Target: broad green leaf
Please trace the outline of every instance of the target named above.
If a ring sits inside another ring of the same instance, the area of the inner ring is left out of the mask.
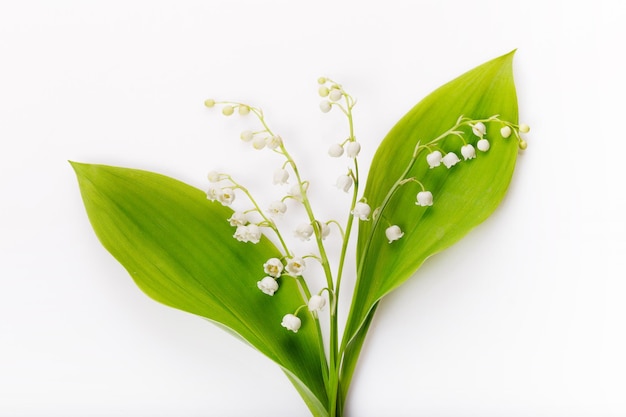
[[[487,123],[487,136],[492,146],[487,153],[478,152],[477,158],[462,162],[448,170],[443,166],[429,170],[424,152],[406,175],[418,179],[434,195],[434,205],[430,207],[415,206],[415,195],[422,189],[415,183],[407,183],[401,187],[374,221],[360,223],[357,251],[357,283],[350,314],[343,339],[346,356],[344,360],[343,381],[349,382],[356,360],[349,352],[358,353],[365,337],[363,328],[371,321],[371,313],[381,298],[400,285],[413,274],[427,258],[453,244],[489,216],[501,201],[510,182],[518,151],[517,139],[503,139],[499,132],[501,123]],[[502,120],[517,123],[518,115],[516,94],[512,74],[513,52],[477,67],[436,90],[409,111],[387,135],[374,156],[364,194],[372,208],[380,207],[394,183],[401,178],[410,161],[416,144],[430,141],[453,126],[461,114],[477,120],[499,114]],[[401,239],[390,244],[385,236],[385,229],[392,224],[400,225],[405,234]],[[441,147],[446,151],[455,151],[460,158],[461,139],[452,136],[442,142]]]
[[[234,333],[278,364],[294,384],[315,416],[327,416],[327,397],[324,380],[320,333],[314,320],[302,313],[302,327],[296,335],[280,326],[282,317],[305,303],[295,280],[286,276],[280,277],[280,289],[271,297],[258,290],[256,284],[264,275],[263,264],[267,259],[282,256],[277,248],[265,237],[257,244],[239,242],[232,237],[235,229],[226,222],[233,210],[208,200],[202,191],[165,176],[143,171],[99,165],[72,163],[77,175],[84,203],[91,223],[102,244],[127,270],[138,286],[149,296],[162,303],[206,318]]]

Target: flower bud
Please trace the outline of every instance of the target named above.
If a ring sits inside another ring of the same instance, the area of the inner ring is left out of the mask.
[[[521,150],[523,150],[527,149],[527,142],[525,140],[521,139],[519,142],[519,145],[518,145]]]
[[[329,94],[329,99],[332,101],[336,101],[340,100],[343,94],[342,94],[341,90],[337,89],[332,89]]]
[[[240,136],[241,140],[245,141],[246,142],[250,142],[253,138],[253,132],[249,130],[248,130],[241,132]]]
[[[259,150],[263,149],[266,145],[266,138],[261,137],[257,137],[253,139],[252,144],[253,148]]]
[[[325,100],[324,99],[321,103],[320,101],[320,110],[324,113],[326,113],[330,111],[331,109],[331,104],[329,101]]]
[[[504,138],[509,138],[512,132],[512,130],[509,125],[502,127],[500,130],[501,136]]]
[[[477,142],[477,147],[480,151],[485,152],[489,150],[490,148],[490,144],[488,140],[483,138]]]
[[[325,77],[319,77],[317,81],[320,84],[325,84],[327,82],[327,78]]]
[[[327,97],[329,94],[329,89],[325,86],[321,85],[318,90],[318,94],[322,97]]]
[[[522,133],[528,133],[530,131],[530,127],[526,124],[520,124],[519,127],[519,131]]]
[[[238,111],[241,116],[246,115],[250,113],[250,108],[246,105],[241,105],[238,107]]]
[[[279,135],[274,135],[274,136],[267,138],[265,142],[266,142],[266,146],[270,149],[275,149],[281,145],[282,143],[282,139]]]
[[[208,99],[204,101],[204,105],[209,108],[211,108],[215,106],[215,100],[212,99]]]
[[[222,111],[223,115],[228,116],[232,115],[234,113],[234,109],[233,106],[229,105],[225,105],[222,109]]]
[[[210,171],[207,176],[209,182],[213,183],[217,182],[221,180],[221,176],[219,172],[215,171]]]

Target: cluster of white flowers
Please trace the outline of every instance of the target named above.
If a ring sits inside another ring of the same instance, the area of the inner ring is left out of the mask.
[[[485,137],[487,133],[487,127],[483,121],[474,121],[460,116],[455,126],[439,137],[422,147],[418,144],[418,149],[430,149],[425,159],[430,169],[436,168],[443,164],[448,170],[462,161],[454,151],[445,152],[445,156],[440,149],[432,149],[432,145],[436,145],[436,143],[450,135],[454,135],[460,137],[464,143],[459,149],[464,161],[466,161],[477,158],[476,149],[482,152],[487,152],[491,146],[489,140]],[[520,124],[515,130],[513,125],[506,123],[500,130],[500,134],[504,139],[509,138],[514,132],[518,140],[518,144],[521,149],[526,149],[527,145],[525,140],[520,137],[519,133],[527,133],[531,129],[525,124]],[[431,192],[426,190],[419,181],[415,179],[409,179],[418,183],[422,186],[422,191],[417,193],[416,198],[416,205],[424,207],[428,207],[433,205],[433,196]],[[404,234],[398,225],[391,225],[385,231],[389,244],[403,237]],[[467,143],[461,131],[457,129],[463,125],[468,125],[471,129],[473,135],[477,137],[476,147],[471,143]],[[493,116],[484,122],[494,122],[505,123],[499,120],[498,116]],[[409,181],[403,181],[402,184]]]
[[[302,179],[295,162],[287,150],[281,136],[274,133],[267,124],[260,109],[241,103],[206,100],[205,105],[210,108],[220,104],[223,115],[230,116],[237,112],[242,116],[254,114],[262,126],[257,130],[243,130],[239,138],[257,150],[268,149],[284,158],[283,164],[273,171],[272,183],[281,186],[291,183],[281,198],[274,200],[263,211],[247,189],[233,180],[230,175],[213,171],[207,175],[211,184],[207,192],[207,198],[227,206],[233,205],[237,192],[245,195],[252,204],[252,208],[244,211],[234,211],[227,222],[235,229],[233,237],[242,242],[259,243],[264,232],[273,232],[280,242],[282,256],[268,259],[263,265],[263,275],[255,284],[264,295],[273,296],[278,293],[282,279],[296,279],[304,302],[295,312],[284,315],[281,325],[296,334],[302,325],[302,319],[298,315],[300,310],[307,309],[315,320],[328,301],[321,295],[327,290],[329,300],[335,299],[339,290],[341,267],[335,278],[329,267],[323,241],[331,232],[330,224],[334,223],[340,230],[343,241],[342,257],[344,256],[353,220],[375,222],[374,228],[382,221],[385,204],[400,186],[410,183],[417,183],[421,189],[415,194],[415,205],[426,210],[435,204],[433,194],[416,178],[402,178],[395,183],[379,207],[373,210],[364,197],[357,199],[359,182],[357,160],[362,146],[356,139],[353,129],[352,109],[357,102],[339,84],[322,76],[318,81],[318,93],[323,99],[320,104],[321,111],[325,113],[337,107],[348,118],[349,136],[343,141],[332,143],[328,149],[328,156],[335,158],[346,156],[350,167],[337,178],[335,185],[341,191],[352,194],[352,202],[345,229],[335,220],[324,222],[315,219],[308,197],[309,182]],[[505,139],[515,135],[521,149],[526,149],[526,143],[519,134],[529,132],[529,126],[522,124],[516,125],[502,121],[496,116],[480,120],[474,120],[461,116],[452,128],[427,143],[417,143],[410,164],[425,154],[425,162],[431,170],[442,165],[449,169],[457,165],[477,158],[477,151],[484,153],[490,151],[492,136],[487,139],[487,126],[500,122],[500,136]],[[304,242],[313,240],[317,245],[318,253],[299,257],[291,251],[274,221],[288,212],[287,200],[293,200],[305,209],[308,219],[300,223],[293,232],[294,237]],[[316,294],[311,294],[303,275],[306,269],[305,257],[320,260],[328,285]],[[391,223],[386,217],[385,237],[390,244],[406,235],[399,225]],[[454,136],[461,140],[460,148],[451,151],[448,144],[445,151],[440,142]],[[331,327],[336,324],[336,302],[331,302]]]

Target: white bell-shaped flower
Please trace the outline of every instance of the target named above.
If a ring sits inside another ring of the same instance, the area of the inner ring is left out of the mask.
[[[433,196],[431,192],[429,191],[422,191],[417,194],[416,199],[416,205],[423,206],[432,206],[433,204]]]
[[[437,150],[432,152],[426,156],[427,163],[429,164],[430,168],[434,168],[439,166],[441,163],[443,156],[441,152]]]
[[[344,149],[342,145],[337,143],[332,145],[328,148],[328,152],[329,156],[334,157],[339,157],[344,154]]]
[[[482,122],[478,122],[472,125],[471,125],[474,135],[482,138],[486,133],[486,127]]]
[[[474,147],[470,144],[467,144],[461,147],[461,153],[465,160],[472,159],[476,158],[476,152]]]
[[[369,215],[370,217],[371,210],[370,206],[366,203],[362,202],[357,202],[354,208],[351,213],[356,217],[363,221],[365,221],[369,220]]]
[[[331,107],[331,103],[327,100],[324,100],[320,102],[320,110],[324,113],[326,113],[330,111],[332,106]]]
[[[390,243],[403,237],[404,234],[398,225],[393,225],[389,227],[388,227],[385,232],[387,238],[389,242]]]
[[[336,183],[336,187],[343,191],[347,193],[350,189],[353,184],[353,180],[351,176],[347,175],[340,175],[337,179]]]
[[[507,125],[507,126],[502,127],[500,130],[501,135],[503,138],[507,138],[511,136],[512,131],[511,127]]]
[[[295,277],[302,275],[306,267],[305,261],[302,258],[296,257],[292,258],[289,258],[285,267],[286,272],[290,275]]]
[[[321,311],[326,304],[326,299],[320,295],[312,295],[307,304],[309,311],[314,312]]]
[[[314,232],[314,230],[311,224],[305,223],[301,223],[296,229],[294,233],[294,235],[303,241],[309,241]]]
[[[329,235],[331,230],[329,225],[323,222],[319,222],[321,238],[324,239]]]
[[[301,189],[299,184],[294,184],[289,190],[288,195],[300,202],[302,201],[302,196]]]
[[[259,243],[261,236],[261,230],[257,225],[253,224],[238,226],[233,237],[239,241],[244,242]]]
[[[443,163],[448,169],[457,164],[460,160],[457,155],[453,152],[449,152],[443,157],[442,161]]]
[[[490,144],[488,140],[483,138],[484,139],[480,139],[477,143],[477,149],[483,152],[487,152],[490,148]]]
[[[284,267],[282,261],[277,258],[271,258],[263,264],[264,272],[272,277],[276,278],[280,277]]]
[[[274,171],[273,178],[273,184],[277,184],[279,185],[286,184],[289,177],[289,172],[283,168],[279,168]]]
[[[214,185],[210,186],[207,192],[207,199],[211,201],[214,201],[219,200],[220,196],[222,192],[222,188],[218,186]]]
[[[361,149],[361,146],[359,142],[353,141],[355,142],[349,142],[346,146],[346,155],[350,158],[355,158],[359,153]]]
[[[231,216],[228,220],[230,225],[233,226],[245,226],[248,222],[247,216],[244,212],[236,211]]]
[[[266,138],[266,146],[270,149],[274,150],[282,144],[282,139],[279,135],[276,135]]]
[[[278,282],[272,277],[268,276],[267,276],[262,279],[262,280],[257,282],[257,287],[264,293],[268,295],[273,296],[276,291],[278,290],[279,286]]]
[[[296,316],[292,314],[288,314],[283,317],[281,325],[287,329],[294,332],[295,334],[300,329],[301,325],[301,320]]]
[[[285,203],[281,201],[276,201],[269,204],[268,211],[271,217],[279,217],[283,215],[286,211],[287,207]]]
[[[230,206],[235,199],[235,195],[234,191],[230,188],[223,188],[218,196],[218,199],[221,204],[225,206]]]

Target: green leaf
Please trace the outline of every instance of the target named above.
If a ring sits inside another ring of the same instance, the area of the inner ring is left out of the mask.
[[[233,211],[207,199],[203,192],[171,178],[143,171],[99,165],[72,163],[77,175],[84,203],[91,223],[102,244],[127,270],[138,286],[148,295],[163,304],[207,318],[240,337],[278,364],[294,384],[315,416],[327,416],[327,397],[322,366],[321,337],[315,321],[309,316],[301,314],[302,326],[296,335],[281,327],[282,316],[294,311],[305,302],[294,278],[281,276],[279,289],[272,298],[258,290],[256,283],[264,276],[263,263],[270,258],[282,256],[276,247],[264,236],[259,244],[243,243],[233,239],[234,229],[227,222]]]
[[[491,147],[487,153],[478,152],[477,158],[462,162],[448,170],[442,166],[430,170],[423,152],[408,173],[403,177],[418,142],[425,143],[435,138],[452,127],[461,115],[474,119],[480,119],[498,115],[503,120],[517,124],[518,116],[517,101],[512,72],[513,52],[477,67],[436,90],[409,111],[388,134],[374,156],[364,195],[372,208],[380,207],[394,184],[400,179],[415,177],[434,195],[434,205],[430,207],[415,206],[416,194],[422,189],[414,182],[402,185],[374,221],[360,223],[357,251],[357,283],[343,342],[346,353],[343,381],[350,381],[356,359],[350,356],[350,351],[359,352],[364,339],[359,329],[370,322],[373,311],[379,300],[411,276],[427,258],[453,244],[490,215],[501,201],[510,182],[518,151],[518,144],[515,138],[502,139],[499,132],[501,125],[498,121],[487,123],[487,134]],[[401,239],[390,244],[385,236],[385,229],[392,224],[399,225],[405,234]],[[441,147],[446,151],[455,151],[460,157],[461,139],[451,136],[443,141]]]

